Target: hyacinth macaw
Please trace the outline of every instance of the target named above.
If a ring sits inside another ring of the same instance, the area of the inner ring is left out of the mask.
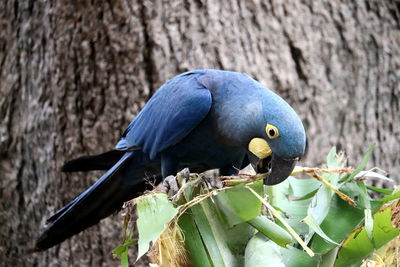
[[[247,75],[237,72],[203,69],[183,73],[173,78],[160,87],[130,124],[113,150],[99,155],[82,157],[69,162],[63,167],[63,171],[108,170],[97,182],[48,219],[46,228],[37,241],[36,250],[43,250],[51,247],[93,225],[121,208],[123,203],[139,195],[148,187],[147,178],[154,177],[159,181],[170,175],[175,175],[180,170],[187,167],[193,172],[199,173],[211,169],[219,168],[221,176],[235,174],[243,167],[251,163],[258,172],[271,172],[263,182],[267,185],[274,185],[286,179],[291,173],[298,159],[304,154],[306,139],[304,127],[296,112],[282,98]]]

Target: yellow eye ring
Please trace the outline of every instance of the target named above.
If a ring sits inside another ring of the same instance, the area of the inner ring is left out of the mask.
[[[274,139],[278,137],[279,137],[279,132],[277,128],[277,127],[274,126],[270,124],[267,124],[266,129],[266,133],[269,139]]]

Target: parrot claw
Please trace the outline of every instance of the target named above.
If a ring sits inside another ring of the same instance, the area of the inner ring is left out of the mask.
[[[220,178],[218,174],[217,176],[214,172],[213,176],[212,174],[205,175],[201,175],[202,178],[205,183],[208,187],[208,189],[221,189],[223,186],[223,182]]]
[[[175,176],[171,175],[166,177],[160,185],[159,187],[160,191],[167,194],[169,198],[171,198],[175,196],[178,192],[180,187],[181,186],[186,183],[190,176],[190,172],[188,168],[186,168],[181,171]]]
[[[160,191],[167,194],[169,198],[173,197],[179,190],[179,186],[176,177],[172,175],[168,176],[167,176],[160,185],[159,190],[160,188]]]

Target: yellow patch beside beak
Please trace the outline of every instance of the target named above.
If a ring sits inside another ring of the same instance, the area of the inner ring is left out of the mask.
[[[248,146],[249,151],[251,152],[259,158],[261,159],[265,159],[266,158],[272,154],[272,151],[265,139],[259,138],[253,138],[250,142]]]

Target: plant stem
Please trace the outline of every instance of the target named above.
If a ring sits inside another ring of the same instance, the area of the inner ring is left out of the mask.
[[[356,204],[354,200],[353,200],[348,196],[342,192],[340,191],[331,184],[326,180],[318,174],[314,172],[313,174],[310,174],[310,176],[316,179],[324,184],[333,191],[341,198],[345,201],[349,203],[350,205],[355,206],[356,206]]]
[[[300,244],[310,257],[312,257],[315,255],[313,251],[309,248],[295,231],[286,221],[280,214],[277,210],[276,210],[263,198],[255,191],[250,187],[246,185],[245,187],[257,197],[271,212],[277,219],[281,221],[281,223],[285,226],[288,231],[297,241]]]

